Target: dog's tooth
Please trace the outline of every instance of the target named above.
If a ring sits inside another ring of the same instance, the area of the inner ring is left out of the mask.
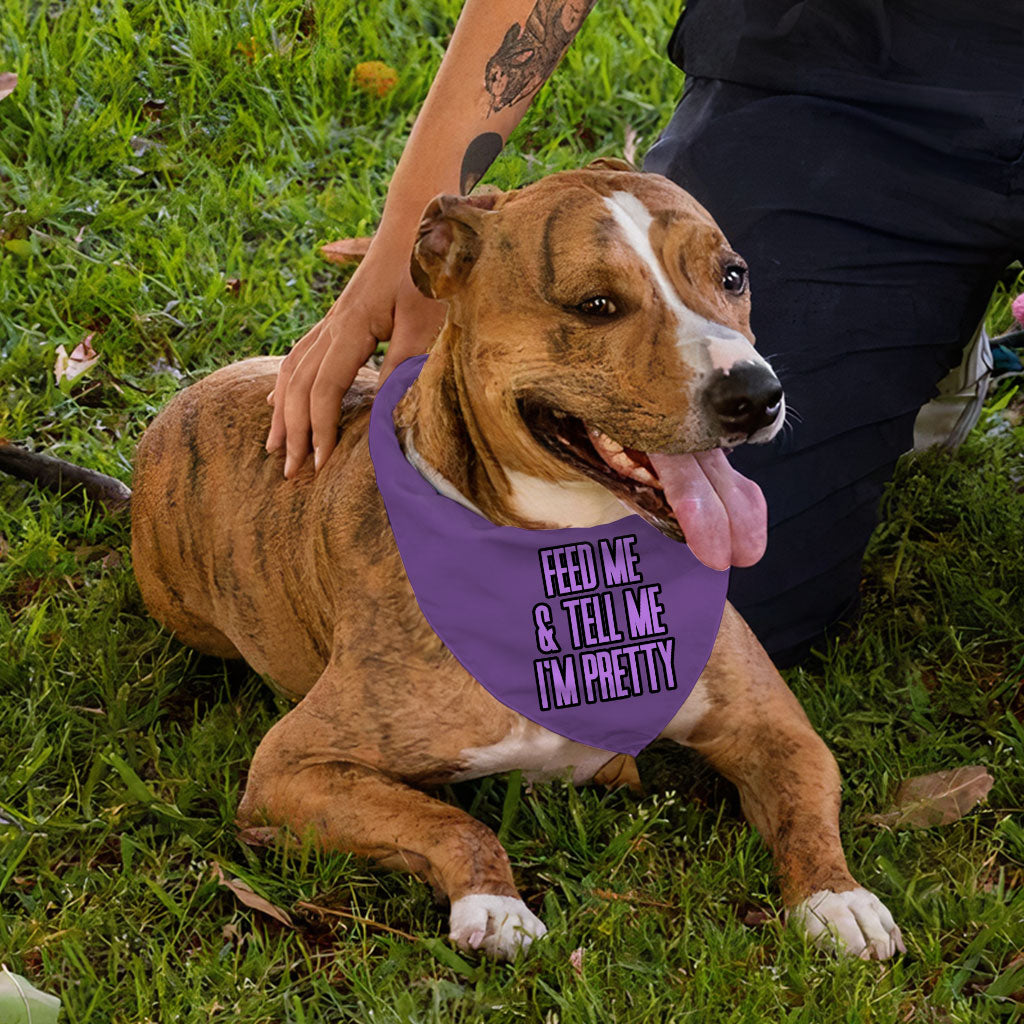
[[[589,428],[588,432],[592,442],[600,451],[607,452],[609,456],[614,456],[624,451],[623,447],[607,435],[595,428]]]
[[[658,487],[658,480],[653,474],[644,467],[635,463],[631,463],[631,467],[629,474],[633,479],[650,486]]]

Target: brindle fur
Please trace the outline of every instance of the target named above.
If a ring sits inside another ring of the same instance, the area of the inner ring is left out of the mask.
[[[418,608],[393,539],[368,455],[367,432],[375,375],[363,370],[344,401],[338,446],[318,475],[308,463],[295,479],[284,480],[281,455],[263,450],[271,414],[265,400],[280,361],[262,357],[224,368],[179,395],[147,430],[139,447],[132,504],[134,566],[150,611],[187,644],[222,657],[240,656],[299,702],[262,740],[252,764],[238,821],[313,829],[322,844],[418,873],[452,900],[474,893],[517,895],[507,856],[493,833],[473,818],[416,788],[474,774],[470,749],[496,746],[523,723],[470,677],[431,631]],[[668,314],[655,304],[647,273],[618,249],[601,198],[626,188],[657,212],[651,234],[674,285],[690,309],[749,335],[749,304],[711,286],[729,249],[710,217],[688,196],[660,179],[601,170],[558,175],[510,196],[474,201],[441,200],[429,208],[419,242],[417,275],[423,286],[451,303],[449,319],[419,379],[395,412],[400,438],[496,523],[536,527],[512,502],[509,470],[551,481],[578,481],[582,476],[535,442],[518,415],[516,399],[528,395],[576,415],[637,450],[687,451],[715,444],[700,412],[687,401],[693,375],[674,348]],[[745,813],[771,846],[788,906],[820,890],[853,890],[838,834],[839,776],[833,759],[758,642],[729,606],[701,684],[704,713],[679,716],[665,734],[696,749],[739,788]],[[585,324],[569,308],[607,284],[637,314],[604,324]],[[502,768],[517,768],[515,750]]]

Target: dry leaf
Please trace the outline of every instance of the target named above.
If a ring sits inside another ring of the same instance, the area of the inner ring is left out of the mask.
[[[241,903],[270,917],[291,928],[295,927],[289,914],[252,890],[250,886],[243,880],[226,876],[219,864],[214,864],[214,873],[219,884],[229,889]]]
[[[868,817],[867,821],[887,827],[927,827],[949,824],[958,820],[986,797],[995,781],[986,769],[980,766],[966,766],[957,769],[942,771],[906,780],[900,784],[891,807],[886,812]]]
[[[102,545],[79,545],[74,550],[74,556],[76,561],[80,564],[87,564],[105,558],[111,553],[111,549]]]
[[[771,915],[766,911],[757,907],[747,907],[742,917],[742,922],[746,927],[755,928],[764,927],[771,919]]]
[[[251,63],[255,61],[259,55],[259,45],[255,36],[250,36],[248,42],[240,42],[236,44],[236,50],[243,54],[244,57]]]
[[[129,139],[129,147],[132,153],[136,156],[140,156],[151,150],[158,150],[164,148],[163,144],[158,141],[146,138],[142,136],[134,135]]]
[[[166,105],[166,101],[162,99],[149,97],[143,101],[141,108],[141,114],[146,120],[155,121],[159,120]]]
[[[583,963],[584,949],[578,946],[570,955],[570,964],[577,977],[583,977]]]
[[[394,68],[380,61],[370,61],[357,64],[353,72],[353,82],[358,88],[381,97],[387,94],[398,83],[398,73]]]
[[[97,362],[100,357],[91,344],[92,340],[95,336],[95,331],[85,337],[74,349],[69,356],[63,345],[58,346],[54,368],[55,380],[58,385],[63,381],[71,382],[91,368]]]
[[[638,136],[636,131],[632,126],[627,124],[625,129],[624,156],[625,160],[632,165],[636,167],[636,148]]]
[[[120,567],[123,562],[123,558],[120,552],[116,550],[110,550],[101,560],[102,566],[108,569],[114,569]]]
[[[255,847],[271,847],[276,844],[282,831],[281,827],[273,826],[253,826],[238,830],[237,838],[247,845]]]
[[[360,262],[367,252],[373,237],[358,237],[343,239],[326,244],[319,249],[321,256],[331,262],[337,263],[342,265],[355,262]]]
[[[180,380],[185,376],[182,372],[164,358],[160,356],[150,368],[153,374],[168,374],[176,380]]]
[[[17,85],[18,77],[15,73],[5,72],[0,74],[0,100],[2,100],[11,94]]]

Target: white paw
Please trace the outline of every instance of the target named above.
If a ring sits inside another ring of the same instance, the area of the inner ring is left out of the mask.
[[[462,951],[480,950],[497,959],[513,960],[520,951],[526,952],[534,939],[546,934],[546,927],[519,898],[484,894],[471,894],[455,901],[451,906],[450,919],[450,938]]]
[[[865,959],[885,960],[905,950],[900,931],[888,909],[875,895],[863,888],[838,893],[828,890],[819,891],[792,909],[787,917],[810,939],[820,948],[839,951]]]

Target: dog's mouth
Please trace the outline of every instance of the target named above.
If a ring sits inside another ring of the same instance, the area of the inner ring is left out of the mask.
[[[520,402],[520,411],[535,440],[557,457],[608,489],[668,537],[681,541],[686,538],[668,503],[660,480],[646,453],[620,445],[602,432],[590,428],[579,418],[552,408],[527,402]]]
[[[723,448],[683,454],[648,453],[622,444],[574,415],[528,400],[520,400],[520,414],[535,440],[559,459],[603,486],[666,536],[685,543],[704,564],[716,569],[754,564],[764,553],[767,535],[767,508],[759,487],[730,467]]]

